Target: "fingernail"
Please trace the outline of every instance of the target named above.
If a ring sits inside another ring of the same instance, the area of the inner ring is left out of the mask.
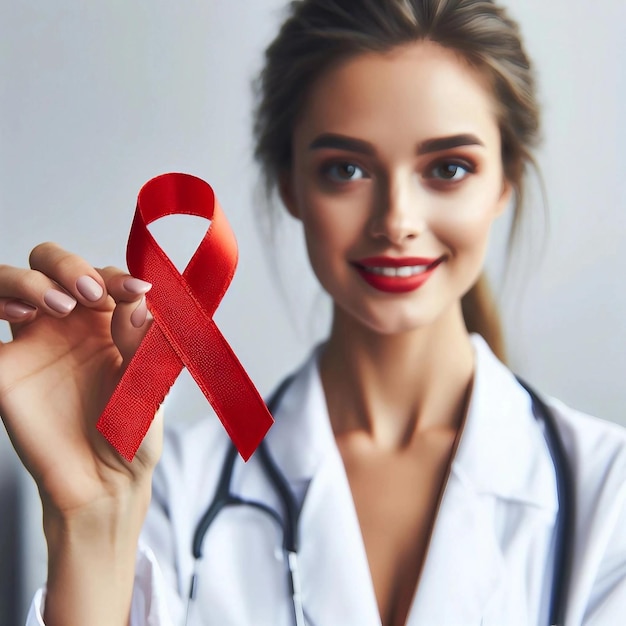
[[[138,295],[147,293],[152,287],[152,284],[148,282],[132,277],[127,279],[123,282],[123,286],[125,290],[132,294]]]
[[[18,319],[26,317],[36,311],[36,308],[26,304],[20,302],[12,301],[5,304],[4,311],[6,316]]]
[[[148,311],[145,299],[143,297],[139,304],[136,308],[131,315],[130,320],[132,325],[136,328],[142,327],[146,320]]]
[[[102,287],[92,278],[88,276],[81,276],[76,282],[76,289],[85,299],[91,302],[96,302],[101,298],[104,292]]]
[[[58,313],[65,314],[70,313],[75,308],[77,301],[73,298],[55,289],[49,289],[44,295],[44,303]]]

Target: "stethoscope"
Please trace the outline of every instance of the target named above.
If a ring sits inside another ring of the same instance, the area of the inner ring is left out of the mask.
[[[195,565],[191,580],[185,622],[187,626],[192,604],[196,597],[198,580],[197,563],[203,557],[202,547],[205,536],[216,517],[224,508],[232,506],[248,506],[260,511],[276,522],[282,532],[284,553],[286,557],[288,585],[292,603],[294,626],[312,626],[306,621],[302,601],[298,562],[299,526],[299,506],[287,480],[270,454],[265,440],[255,453],[258,457],[263,471],[278,495],[282,506],[282,514],[262,502],[245,499],[233,493],[231,488],[234,466],[238,456],[236,448],[231,444],[226,453],[214,498],[197,525],[193,538],[192,549]],[[530,386],[518,378],[518,382],[531,397],[533,414],[543,425],[545,439],[554,464],[558,501],[558,510],[556,519],[553,567],[549,609],[549,626],[563,626],[566,607],[574,539],[574,488],[572,474],[553,413]],[[285,379],[271,396],[266,405],[273,415],[294,376]]]

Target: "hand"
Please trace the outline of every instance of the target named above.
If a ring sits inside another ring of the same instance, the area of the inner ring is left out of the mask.
[[[125,462],[96,429],[96,423],[128,363],[150,325],[144,295],[151,286],[115,268],[95,269],[84,260],[49,242],[36,247],[30,255],[30,270],[0,265],[0,318],[10,323],[14,341],[0,345],[0,414],[17,453],[39,487],[44,507],[63,517],[116,498],[138,484],[149,485],[153,468],[160,456],[162,441],[162,417],[159,411],[133,462]]]

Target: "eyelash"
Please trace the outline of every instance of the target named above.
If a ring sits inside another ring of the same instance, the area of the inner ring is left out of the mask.
[[[431,178],[447,184],[453,185],[461,182],[476,171],[476,167],[472,164],[463,160],[449,159],[437,162],[432,165],[426,170],[428,175],[427,178]],[[434,175],[434,172],[439,169],[445,167],[450,167],[459,168],[465,171],[465,175],[459,180],[454,180],[450,178],[446,178],[445,176],[439,177]]]
[[[321,169],[321,174],[331,182],[339,184],[351,182],[355,180],[359,180],[370,177],[366,170],[359,165],[349,160],[343,161],[335,161],[323,165]],[[353,167],[361,172],[361,176],[358,178],[343,178],[332,173],[335,170],[342,167]]]

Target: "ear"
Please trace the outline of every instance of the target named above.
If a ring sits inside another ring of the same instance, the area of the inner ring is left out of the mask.
[[[513,194],[514,189],[512,183],[508,179],[504,178],[503,183],[501,194],[497,202],[496,209],[496,217],[498,217],[504,213],[510,202]]]
[[[292,174],[291,170],[285,170],[279,175],[278,188],[280,197],[289,214],[296,219],[300,219],[300,217],[295,198]]]

